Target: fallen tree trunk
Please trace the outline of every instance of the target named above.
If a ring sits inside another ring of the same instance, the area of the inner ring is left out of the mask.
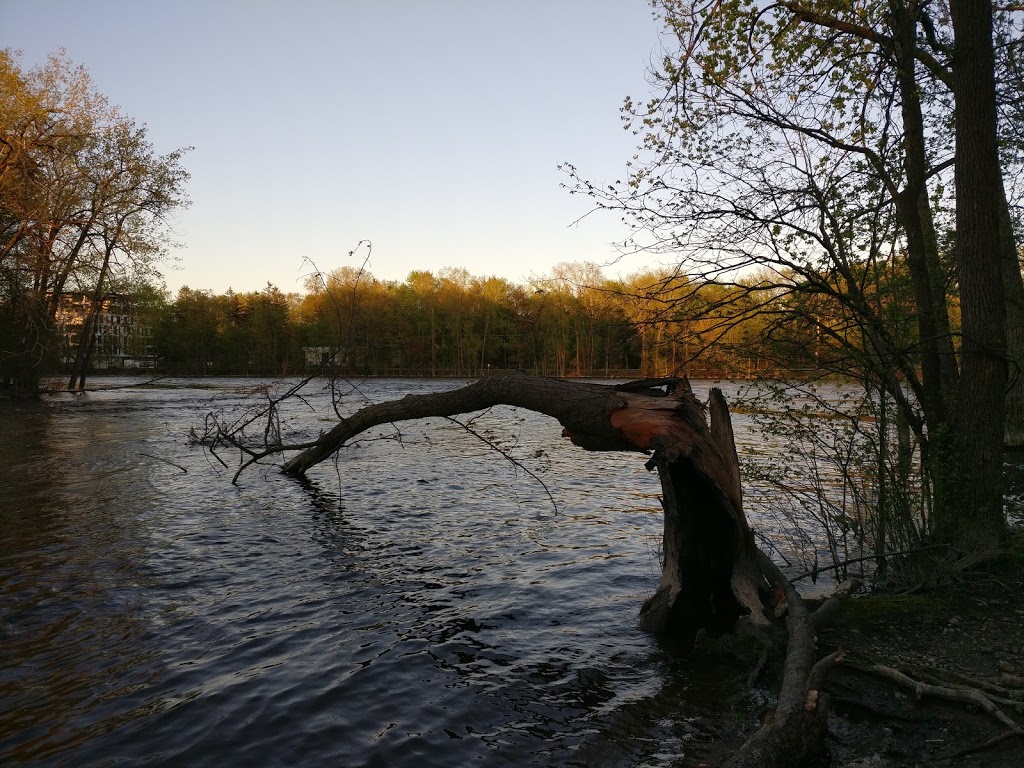
[[[634,451],[652,454],[647,468],[657,470],[661,481],[664,524],[662,576],[657,592],[642,608],[643,627],[690,640],[701,628],[715,634],[730,630],[741,615],[758,624],[767,624],[761,595],[767,587],[757,563],[758,550],[743,512],[738,465],[728,410],[720,390],[712,390],[709,427],[702,408],[684,378],[650,379],[617,385],[604,385],[541,377],[518,373],[484,378],[462,389],[419,395],[364,407],[344,420],[284,465],[284,473],[299,476],[335,453],[351,439],[373,427],[402,420],[455,415],[501,405],[521,407],[557,418],[564,428],[562,433],[577,445],[591,451]]]
[[[341,449],[349,440],[378,425],[411,419],[451,416],[499,405],[522,407],[554,417],[564,426],[563,434],[577,445],[591,451],[636,451],[651,455],[646,467],[659,471],[664,519],[662,573],[658,590],[641,608],[642,625],[651,631],[691,641],[701,629],[716,634],[731,630],[742,616],[759,625],[769,624],[765,599],[771,589],[786,595],[789,640],[777,710],[727,763],[730,768],[804,766],[816,763],[823,755],[828,705],[819,690],[829,668],[840,660],[839,654],[817,661],[815,621],[788,580],[757,547],[743,511],[739,466],[728,408],[720,389],[711,389],[707,418],[685,379],[649,379],[616,385],[602,385],[533,376],[521,372],[482,379],[461,389],[404,398],[361,408],[316,440],[303,446],[277,446],[260,453],[249,451],[252,460],[288,449],[302,449],[282,467],[285,474],[300,476]],[[846,586],[846,595],[857,586]]]

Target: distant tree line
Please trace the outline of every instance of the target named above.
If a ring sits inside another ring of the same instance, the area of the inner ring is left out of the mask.
[[[497,277],[478,277],[458,268],[411,272],[405,281],[386,281],[349,266],[309,278],[305,294],[286,294],[270,283],[263,291],[221,294],[184,287],[173,297],[151,291],[136,298],[138,318],[152,330],[148,340],[162,370],[179,375],[287,375],[319,366],[355,375],[474,376],[515,368],[552,376],[678,375],[728,377],[803,375],[836,370],[837,350],[855,340],[836,341],[851,334],[840,316],[823,301],[801,309],[816,316],[815,323],[793,323],[794,297],[781,290],[775,307],[760,293],[755,307],[748,286],[738,283],[694,282],[672,270],[646,271],[615,279],[605,277],[596,264],[560,263],[548,275],[520,284]],[[894,280],[891,311],[898,313],[902,284]],[[833,334],[822,333],[833,313]],[[842,373],[858,375],[852,362]]]

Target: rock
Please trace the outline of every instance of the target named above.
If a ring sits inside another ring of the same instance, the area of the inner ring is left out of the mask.
[[[837,768],[881,768],[889,764],[879,755],[874,755],[864,758],[859,758],[850,762],[844,763]]]

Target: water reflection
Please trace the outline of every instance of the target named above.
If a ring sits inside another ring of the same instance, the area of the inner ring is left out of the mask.
[[[5,501],[3,515],[4,536],[0,540],[0,602],[4,607],[1,641],[6,658],[15,661],[0,668],[0,754],[9,750],[15,759],[33,762],[72,748],[115,726],[125,713],[127,695],[151,685],[160,672],[150,663],[158,654],[150,645],[155,633],[148,616],[144,592],[150,581],[143,552],[147,533],[147,516],[139,513],[147,492],[136,485],[142,475],[120,460],[126,432],[111,414],[91,421],[87,431],[74,428],[74,414],[62,408],[6,406],[4,415],[10,441],[0,476]]]

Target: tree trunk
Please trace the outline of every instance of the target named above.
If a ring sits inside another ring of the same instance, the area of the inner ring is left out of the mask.
[[[664,517],[662,576],[658,591],[643,605],[641,622],[645,629],[688,639],[690,633],[702,628],[717,634],[731,629],[739,615],[749,615],[753,623],[766,624],[759,591],[763,583],[756,560],[757,547],[743,511],[738,462],[728,410],[720,389],[712,389],[709,410],[711,424],[709,430],[684,378],[680,408],[690,411],[685,416],[688,423],[702,426],[700,452],[713,455],[714,479],[700,468],[704,458],[691,449],[688,454],[680,454],[675,439],[661,440],[647,468],[657,468],[662,485]],[[722,557],[723,552],[731,553],[727,559]]]
[[[1006,400],[1006,417],[1004,443],[1006,448],[1016,450],[1024,449],[1024,281],[1004,186],[1000,185],[998,192],[1000,196],[1000,239],[1003,263],[1004,283],[1006,307],[1006,339],[1009,362],[1009,378]]]
[[[917,45],[918,23],[907,6],[894,2],[891,24],[896,48],[896,70],[903,123],[903,158],[906,177],[904,190],[895,196],[896,207],[907,238],[907,263],[914,295],[920,344],[923,387],[922,406],[935,433],[941,433],[955,407],[956,386],[958,374],[949,318],[945,274],[939,257],[938,240],[929,200],[926,132],[917,77],[915,52]]]
[[[1004,260],[1000,250],[999,191],[1002,182],[998,151],[991,3],[986,0],[951,0],[950,7],[955,35],[953,76],[956,116],[956,203],[957,251],[962,317],[961,387],[955,432],[957,504],[951,514],[937,515],[936,536],[966,552],[979,551],[998,546],[1005,528],[1002,493],[1003,451],[1007,373],[1005,330]]]
[[[660,589],[642,608],[642,625],[651,630],[691,639],[700,628],[716,634],[731,629],[739,617],[746,615],[756,624],[767,623],[760,596],[766,586],[757,563],[758,548],[743,513],[738,466],[728,410],[720,390],[712,390],[710,429],[686,379],[653,379],[612,386],[537,377],[519,373],[485,378],[464,388],[440,393],[407,396],[401,400],[367,406],[344,420],[284,465],[284,472],[298,477],[339,450],[348,440],[373,427],[396,421],[469,412],[501,404],[522,407],[557,418],[564,428],[563,435],[585,450],[602,451],[617,450],[653,453],[647,467],[658,470],[663,492],[664,548]]]
[[[54,353],[55,335],[52,318],[44,306],[33,295],[25,295],[20,306],[22,327],[18,347],[13,359],[11,378],[11,396],[16,399],[30,399],[38,397],[43,370],[50,363]]]
[[[89,310],[80,335],[78,347],[67,389],[71,392],[75,390],[84,391],[85,387],[86,372],[92,353],[98,327],[99,315],[102,309],[102,298],[111,258],[115,244],[119,238],[121,229],[119,224],[114,238],[110,240],[104,232],[105,245],[104,258],[97,278],[97,282],[91,298]]]
[[[99,323],[99,315],[102,310],[102,277],[90,301],[89,309],[79,336],[75,360],[70,375],[69,382],[67,387],[68,391],[84,391],[86,382],[86,371],[92,356]]]

